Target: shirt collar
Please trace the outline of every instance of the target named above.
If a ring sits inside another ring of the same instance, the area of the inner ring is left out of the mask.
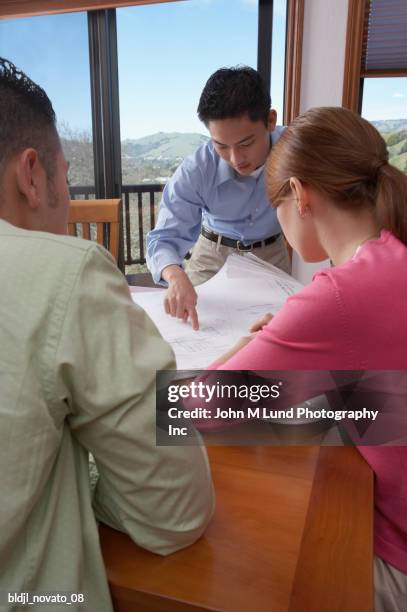
[[[226,161],[219,157],[218,165],[217,169],[216,178],[216,185],[218,186],[223,183],[229,180],[234,179],[236,175],[234,170]]]
[[[248,176],[250,176],[256,179],[258,178],[264,169],[265,163],[263,165],[259,167],[255,170]]]

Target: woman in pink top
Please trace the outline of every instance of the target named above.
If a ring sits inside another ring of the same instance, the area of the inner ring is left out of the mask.
[[[314,108],[299,116],[284,133],[267,161],[266,174],[267,190],[287,239],[305,261],[316,262],[329,258],[334,266],[316,273],[312,283],[287,301],[282,310],[275,316],[268,315],[253,328],[258,331],[254,337],[243,339],[214,365],[222,370],[329,369],[407,369],[407,177],[388,163],[386,144],[375,128],[356,114],[341,108]],[[359,447],[360,451],[375,472],[375,612],[407,612],[407,447]]]

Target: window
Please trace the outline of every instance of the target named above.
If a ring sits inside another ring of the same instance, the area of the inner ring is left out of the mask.
[[[257,68],[258,0],[234,0],[232,11],[230,0],[192,0],[185,2],[140,6],[117,9],[117,25],[121,135],[122,145],[122,188],[133,190],[132,185],[143,184],[146,190],[144,194],[130,193],[125,198],[131,229],[130,240],[126,237],[126,261],[137,258],[139,252],[144,253],[144,245],[140,243],[149,228],[154,226],[161,194],[158,190],[152,195],[147,191],[149,184],[161,184],[161,189],[182,160],[208,139],[208,132],[197,116],[196,110],[201,92],[209,76],[220,67],[244,64]],[[140,233],[140,215],[145,229]],[[131,242],[131,255],[127,246]]]
[[[121,131],[123,158],[123,184],[134,182],[163,182],[169,177],[182,159],[196,149],[207,137],[206,127],[198,120],[196,112],[200,94],[208,77],[220,67],[244,64],[257,67],[257,27],[258,15],[257,0],[235,0],[233,11],[229,0],[189,0],[191,1],[117,9],[117,20],[120,99]]]
[[[0,21],[0,55],[8,59],[20,68],[46,91],[52,103],[57,116],[58,128],[66,158],[70,163],[69,178],[72,186],[94,186],[94,180],[89,67],[87,17],[85,12],[68,14],[26,18]]]
[[[382,134],[388,145],[389,157],[390,162],[407,174],[407,78],[370,78],[364,80],[363,93],[362,116],[371,121]]]
[[[345,107],[358,111],[378,128],[387,142],[390,161],[403,172],[407,172],[407,41],[405,34],[407,27],[407,6],[405,0],[363,0],[349,0],[343,103]]]

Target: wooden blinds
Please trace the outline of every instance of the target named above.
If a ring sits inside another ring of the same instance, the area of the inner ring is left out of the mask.
[[[362,55],[361,77],[377,76],[407,75],[407,0],[371,0],[367,4],[367,9],[365,15]]]

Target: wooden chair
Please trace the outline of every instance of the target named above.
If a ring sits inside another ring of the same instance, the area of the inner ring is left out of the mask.
[[[119,248],[119,226],[121,203],[121,199],[96,199],[94,200],[71,200],[70,207],[68,225],[68,231],[70,235],[78,236],[77,225],[82,226],[82,238],[89,240],[93,238],[93,232],[91,232],[91,225],[96,225],[96,230],[95,239],[100,245],[105,246],[105,237],[104,226],[107,225],[108,229],[108,249],[115,259],[118,260]]]

